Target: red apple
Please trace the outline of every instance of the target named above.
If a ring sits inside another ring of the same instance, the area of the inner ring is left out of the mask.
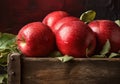
[[[73,21],[79,21],[80,19],[76,17],[72,16],[67,16],[69,17],[65,17],[60,20],[57,22],[56,23],[53,27],[53,32],[55,33],[63,24]]]
[[[108,39],[110,42],[111,46],[111,50],[109,51],[114,52],[118,52],[120,49],[120,28],[117,24],[112,21],[108,20],[97,20],[93,21],[88,24],[93,31],[96,35],[97,39],[97,48],[96,49],[98,53],[102,48]]]
[[[24,55],[29,56],[46,56],[54,50],[55,44],[55,40],[54,35],[50,28],[46,25],[40,22],[33,22],[31,23],[30,23],[24,26],[19,32],[17,36],[17,41],[18,47]]]
[[[54,31],[53,27],[56,23],[57,22],[61,19],[67,16],[69,16],[69,14],[67,12],[63,11],[55,11],[50,13],[43,19],[43,21],[42,22],[47,25]]]
[[[64,55],[69,55],[75,57],[83,57],[90,56],[94,51],[96,44],[96,40],[95,35],[92,30],[91,30],[87,24],[83,24],[85,23],[81,21],[72,21],[67,23],[66,23],[61,26],[56,32],[56,43],[60,52]]]

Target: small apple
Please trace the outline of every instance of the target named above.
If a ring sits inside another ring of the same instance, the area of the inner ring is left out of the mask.
[[[64,24],[57,30],[55,36],[56,34],[56,45],[57,45],[60,52],[64,55],[69,55],[75,57],[82,57],[91,56],[89,55],[93,54],[94,50],[96,46],[96,39],[95,35],[92,30],[91,30],[87,24],[83,24],[85,23],[81,21],[72,21]]]
[[[102,49],[102,48],[106,42],[108,40],[109,40],[111,47],[110,51],[113,52],[118,52],[120,49],[120,27],[114,22],[110,20],[95,20],[93,21],[88,24],[89,26],[93,31],[96,35],[97,39],[97,47],[96,48],[97,52],[101,51]]]
[[[53,32],[55,33],[62,25],[71,21],[79,21],[80,19],[76,17],[72,16],[67,16],[69,17],[65,17],[60,20],[57,22],[56,23],[53,27]]]
[[[33,57],[36,56],[46,56],[54,50],[55,44],[55,38],[53,33],[50,28],[46,25],[40,22],[34,22],[30,23],[24,26],[19,32],[17,36],[17,41],[18,47],[24,55]]]
[[[42,22],[47,25],[53,30],[53,27],[56,23],[57,22],[61,19],[67,16],[69,16],[69,14],[67,12],[63,11],[55,11],[50,13],[43,19],[43,21]]]

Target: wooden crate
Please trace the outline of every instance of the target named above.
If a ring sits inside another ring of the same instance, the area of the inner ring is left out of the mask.
[[[10,56],[9,55],[8,73],[8,84],[120,84],[120,58],[82,58],[75,58],[75,59],[65,63],[63,63],[57,59],[55,58],[30,58],[18,55],[19,54],[14,54]]]

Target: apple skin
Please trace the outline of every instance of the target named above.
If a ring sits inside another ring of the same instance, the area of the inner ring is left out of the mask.
[[[40,22],[34,22],[30,23],[26,25],[23,27],[22,28],[19,32],[17,36],[17,41],[18,47],[24,55],[31,57],[39,56],[43,57],[41,56],[48,56],[48,54],[49,54],[54,50],[55,44],[55,37],[53,33],[50,28],[46,25]]]
[[[110,53],[111,52],[118,52],[120,49],[120,27],[114,22],[110,20],[95,20],[93,21],[88,24],[89,26],[96,35],[97,39],[97,40],[96,52],[99,53],[102,49],[107,40],[109,40],[111,45]]]
[[[43,23],[47,25],[53,30],[53,26],[61,19],[70,15],[66,12],[64,11],[54,11],[52,12],[47,15],[46,16],[43,20],[42,23]]]
[[[60,20],[57,22],[56,23],[53,27],[53,29],[52,29],[54,33],[64,24],[72,21],[79,21],[80,19],[76,17],[72,16],[67,16],[69,17],[65,17]]]
[[[91,30],[87,24],[83,24],[85,23],[81,21],[72,21],[67,23],[66,23],[61,26],[57,32],[56,30],[56,45],[57,45],[60,52],[64,55],[68,55],[78,58],[83,58],[87,56],[85,55],[89,56],[92,55],[96,46],[96,39],[95,35],[92,30]],[[86,50],[88,50],[87,52],[86,54]]]

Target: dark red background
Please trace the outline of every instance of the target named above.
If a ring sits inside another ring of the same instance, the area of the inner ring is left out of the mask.
[[[96,19],[112,19],[110,20],[120,19],[120,6],[119,8],[120,1],[118,0],[1,0],[0,3],[0,32],[7,32],[17,34],[21,27],[30,22],[37,21],[42,21],[43,18],[49,13],[56,10],[64,10],[68,12],[69,13],[74,16],[79,17],[81,13],[90,9],[95,10],[97,12],[97,16]]]

